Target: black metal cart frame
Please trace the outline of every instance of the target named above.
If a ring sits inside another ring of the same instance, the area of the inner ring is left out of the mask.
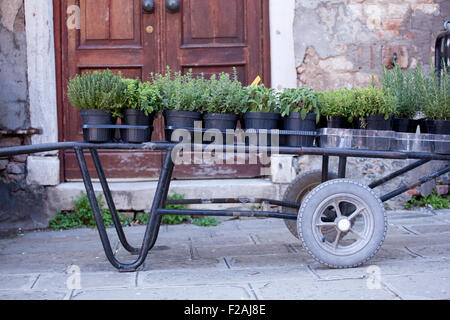
[[[289,220],[297,220],[297,214],[261,211],[213,210],[183,210],[165,209],[166,204],[245,203],[259,203],[266,202],[276,206],[299,209],[300,203],[270,199],[258,198],[186,199],[178,200],[167,200],[168,193],[175,164],[172,159],[172,151],[178,144],[163,142],[152,142],[141,144],[134,144],[114,143],[98,144],[79,142],[65,142],[61,143],[15,147],[0,149],[0,156],[8,156],[22,154],[29,154],[49,151],[74,149],[76,154],[86,191],[94,216],[104,250],[107,258],[111,264],[121,272],[132,272],[137,270],[145,261],[149,252],[154,246],[157,239],[163,215],[258,217],[278,218]],[[125,236],[98,153],[99,149],[146,150],[155,150],[166,152],[144,236],[141,248],[136,248],[130,245]],[[345,178],[347,161],[348,157],[375,158],[404,160],[413,159],[418,160],[368,186],[372,189],[433,160],[450,161],[450,155],[431,153],[378,151],[331,148],[303,147],[262,147],[270,154],[274,153],[299,156],[308,155],[322,156],[322,182],[327,182],[329,171],[329,157],[339,157],[338,174],[339,178]],[[125,250],[138,257],[133,263],[125,264],[115,258],[96,198],[91,177],[86,163],[85,150],[91,154],[104,195],[111,214],[118,237]],[[439,170],[419,179],[410,185],[399,188],[381,197],[381,201],[385,202],[409,190],[449,172],[450,164]],[[244,153],[260,151],[262,149],[255,146],[234,145],[235,153]],[[203,150],[209,145],[190,145],[198,150]],[[231,147],[223,145],[224,149]]]

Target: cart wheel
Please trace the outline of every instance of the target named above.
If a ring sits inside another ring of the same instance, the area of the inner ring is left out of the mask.
[[[372,258],[380,248],[385,238],[387,230],[387,216],[381,201],[370,188],[357,182],[343,179],[338,179],[321,184],[309,193],[303,201],[299,211],[297,227],[303,247],[319,262],[333,268],[344,268],[357,267]],[[330,231],[334,232],[334,236],[330,238]]]
[[[283,201],[287,201],[301,203],[308,193],[316,187],[322,183],[322,173],[320,170],[316,170],[303,173],[296,177],[293,182],[289,185],[283,196]],[[284,221],[289,231],[297,238],[299,238],[297,230],[297,221],[293,220],[285,219]],[[298,214],[298,209],[283,207],[283,213],[287,213]],[[337,179],[338,175],[334,173],[330,172],[329,177],[330,180]]]

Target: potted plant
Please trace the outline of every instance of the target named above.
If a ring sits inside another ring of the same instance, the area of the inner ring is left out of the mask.
[[[355,92],[355,107],[351,117],[360,121],[360,129],[374,130],[391,131],[393,128],[393,114],[395,106],[395,99],[389,94],[384,92],[380,89],[376,89],[373,85],[366,88],[362,88]]]
[[[285,89],[279,94],[279,98],[281,110],[281,114],[283,118],[283,129],[286,130],[295,131],[316,132],[316,126],[320,120],[320,112],[318,106],[318,95],[309,88],[303,87],[294,89],[290,88]],[[286,145],[294,147],[301,146],[313,146],[315,137],[314,135],[286,135],[283,140]]]
[[[195,121],[202,121],[202,114],[198,111],[199,109],[198,101],[195,100],[196,93],[191,90],[192,82],[193,84],[192,74],[182,75],[181,72],[171,72],[170,68],[168,67],[165,74],[151,74],[152,83],[155,85],[160,94],[161,102],[161,107],[164,117],[166,129],[166,138],[171,137],[174,130],[181,128],[189,130],[195,127]]]
[[[140,126],[143,128],[131,128],[121,129],[121,137],[124,142],[131,143],[141,143],[150,141],[153,130],[153,120],[160,104],[160,97],[156,85],[147,82],[143,83],[138,79],[123,79],[126,85],[124,101],[123,107],[124,109],[123,125],[134,126]]]
[[[243,127],[246,129],[267,130],[278,130],[281,117],[279,106],[279,101],[275,93],[274,89],[265,87],[263,83],[256,86],[249,86],[244,88],[245,94],[243,101],[243,117],[244,123]],[[271,146],[271,136],[269,133],[268,136],[267,146]],[[258,144],[262,144],[260,140]]]
[[[381,82],[381,86],[384,92],[391,95],[395,98],[394,125],[393,124],[394,131],[401,132],[408,132],[415,133],[420,121],[414,119],[420,108],[423,103],[423,86],[425,79],[422,69],[418,68],[404,72],[401,69],[398,65],[395,65],[393,69],[389,70],[384,68]]]
[[[217,76],[213,75],[207,83],[208,90],[203,117],[205,129],[218,129],[222,131],[229,129],[235,130],[237,126],[238,116],[243,100],[245,93],[241,83],[238,80],[236,70],[235,68],[232,79],[228,73],[222,73]]]
[[[352,112],[354,108],[355,102],[355,89],[351,89],[343,88],[344,89],[332,90],[327,92],[323,91],[318,94],[318,100],[320,112],[322,115],[326,117],[327,123],[327,128],[337,128],[348,129],[352,128],[353,119]]]
[[[117,117],[121,115],[121,110],[124,99],[125,84],[122,80],[120,76],[115,75],[109,70],[102,72],[97,71],[76,76],[69,81],[67,95],[68,99],[72,106],[80,110],[83,125],[94,126],[91,128],[83,128],[84,140],[88,142],[107,142],[112,140],[114,135],[114,130],[111,126],[115,124]]]
[[[432,72],[426,82],[424,95],[425,99],[424,105],[422,110],[426,117],[424,122],[427,133],[434,134],[439,134],[450,135],[450,75],[445,69],[440,76]]]

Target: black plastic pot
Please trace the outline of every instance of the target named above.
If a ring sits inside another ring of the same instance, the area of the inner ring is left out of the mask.
[[[327,119],[327,128],[337,128],[348,129],[352,128],[352,123],[349,122],[347,118],[348,117],[340,116],[328,116]]]
[[[423,120],[423,126],[420,127],[426,131],[425,133],[433,134],[450,135],[450,120]]]
[[[139,110],[127,109],[124,114],[123,125],[133,126],[137,126],[148,127],[146,128],[132,128],[120,129],[121,138],[123,142],[130,143],[142,143],[151,141],[151,138],[153,130],[153,122],[154,114],[149,115],[147,116],[143,111]]]
[[[268,130],[278,130],[280,125],[281,115],[278,113],[253,112],[252,112],[248,112],[244,114],[244,129],[254,129],[259,130],[263,129]],[[267,135],[267,140],[265,144],[267,146],[271,146],[271,141],[272,139],[269,131]],[[258,134],[258,145],[264,145],[260,139],[262,135]],[[249,139],[247,138],[246,144],[249,144]]]
[[[417,129],[418,125],[419,127],[420,121],[418,120],[407,119],[401,118],[394,118],[393,126],[393,130],[397,132],[414,133],[416,133]]]
[[[390,117],[386,120],[384,115],[378,114],[377,115],[373,115],[366,117],[367,126],[366,127],[367,130],[373,130],[392,131],[393,129],[393,118],[392,116]]]
[[[111,126],[115,124],[115,118],[111,114],[107,112],[102,110],[90,109],[84,109],[80,110],[81,117],[83,126]],[[114,137],[114,128],[83,128],[83,133],[84,141],[89,142],[98,143],[111,142]]]
[[[303,131],[313,133],[315,133],[317,126],[317,118],[316,114],[308,114],[304,120],[302,118],[301,113],[295,112],[291,112],[288,117],[283,118],[283,130],[299,131]],[[293,147],[312,147],[314,144],[315,136],[303,135],[284,135],[282,140],[282,144],[286,146]]]
[[[166,140],[171,141],[172,133],[177,129],[185,128],[190,129],[195,127],[195,121],[202,121],[202,114],[198,112],[184,111],[171,110],[167,110],[163,113],[165,121],[165,126]],[[191,138],[194,138],[193,132],[191,132]],[[175,140],[174,142],[179,142]]]
[[[238,118],[239,118],[237,114],[230,114],[210,113],[206,113],[203,117],[204,129],[215,129],[219,130],[223,132],[223,144],[227,144],[227,137],[226,130],[231,129],[236,130]],[[234,142],[234,132],[233,134],[233,144]]]

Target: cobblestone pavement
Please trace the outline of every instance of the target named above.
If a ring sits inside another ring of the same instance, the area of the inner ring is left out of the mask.
[[[59,232],[35,232],[0,241],[0,299],[130,299],[179,300],[214,299],[248,300],[346,299],[450,299],[450,210],[439,211],[389,212],[389,228],[387,238],[381,250],[367,265],[353,269],[335,270],[326,268],[315,262],[301,247],[299,241],[290,234],[280,219],[252,219],[224,220],[220,226],[207,228],[187,224],[176,226],[163,226],[155,248],[139,271],[134,273],[119,273],[107,262],[96,230],[87,229]],[[137,245],[141,242],[145,227],[131,227],[125,229],[131,243]],[[133,258],[121,248],[112,230],[108,230],[119,258],[126,262],[132,262]]]

